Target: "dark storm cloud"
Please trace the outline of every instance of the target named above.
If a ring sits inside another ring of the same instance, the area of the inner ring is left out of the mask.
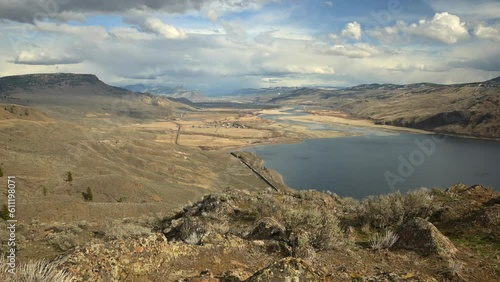
[[[248,8],[258,3],[266,2],[266,0],[112,0],[19,0],[15,1],[11,0],[0,0],[0,19],[6,19],[19,22],[32,22],[37,19],[52,18],[64,21],[77,19],[82,20],[82,14],[93,13],[101,13],[105,14],[120,13],[124,13],[131,10],[157,11],[169,13],[185,13],[191,11],[200,11],[206,7],[224,12],[226,10],[239,10]],[[216,10],[207,16],[212,17],[218,13]]]
[[[157,10],[169,13],[183,13],[192,10],[200,10],[207,1],[199,0],[186,0],[182,1],[172,0],[116,0],[112,1],[92,0],[19,0],[15,1],[9,0],[0,0],[0,19],[6,19],[19,22],[32,22],[36,19],[48,18],[64,19],[69,17],[68,14],[90,13],[119,13],[134,9],[145,10]]]

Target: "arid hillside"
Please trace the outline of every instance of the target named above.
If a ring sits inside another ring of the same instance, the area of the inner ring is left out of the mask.
[[[35,74],[5,77],[0,78],[0,102],[32,106],[54,117],[69,120],[76,120],[86,117],[116,117],[130,121],[132,119],[172,118],[175,114],[189,107],[185,105],[175,103],[165,98],[148,94],[138,93],[107,85],[94,75],[86,74],[72,74],[61,73],[57,74]]]
[[[426,83],[421,83],[405,85],[381,84],[368,84],[342,89],[333,90],[327,89],[301,88],[279,96],[269,95],[267,102],[289,105],[310,105],[326,107],[328,109],[345,112],[354,117],[370,119],[378,123],[414,128],[443,133],[492,138],[500,138],[500,115],[499,111],[500,101],[500,77],[484,82],[450,85],[442,85]]]
[[[64,74],[40,74],[0,78],[0,167],[4,176],[13,175],[18,181],[17,216],[22,220],[60,221],[79,220],[103,220],[163,212],[177,208],[208,193],[244,184],[245,189],[261,189],[267,186],[242,165],[233,166],[239,162],[227,153],[205,151],[196,146],[180,146],[176,140],[178,128],[176,119],[193,108],[153,95],[137,93],[107,85],[92,75]],[[155,121],[168,122],[172,127],[152,127]],[[238,111],[227,113],[224,117],[238,116]],[[92,191],[92,199],[88,200],[88,191]],[[181,141],[187,143],[189,135]],[[5,193],[0,197],[4,203]],[[211,145],[205,141],[202,145]]]

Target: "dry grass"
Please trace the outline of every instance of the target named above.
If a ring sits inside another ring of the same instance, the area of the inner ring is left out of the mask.
[[[8,268],[6,259],[2,257],[0,260],[0,281],[11,282],[69,282],[76,281],[74,277],[69,273],[63,270],[58,270],[54,264],[43,261],[31,261],[17,265],[15,275],[7,272]]]
[[[375,234],[371,236],[370,240],[370,244],[371,248],[375,250],[388,249],[394,245],[399,238],[393,231],[389,230],[388,229],[384,235],[379,234]]]

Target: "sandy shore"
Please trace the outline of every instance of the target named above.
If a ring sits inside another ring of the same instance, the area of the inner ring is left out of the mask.
[[[345,114],[338,112],[330,112],[332,113],[328,115],[312,114],[301,116],[286,116],[280,117],[280,119],[321,124],[337,125],[341,125],[363,127],[373,128],[383,130],[401,131],[408,132],[426,134],[432,133],[427,131],[409,128],[400,127],[385,125],[378,125],[373,122],[369,120],[358,119],[350,118]],[[337,113],[337,115],[333,114]]]

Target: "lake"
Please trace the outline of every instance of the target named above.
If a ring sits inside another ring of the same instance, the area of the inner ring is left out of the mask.
[[[463,183],[467,185],[482,184],[498,190],[500,186],[499,168],[500,162],[500,142],[496,141],[432,135],[382,132],[378,133],[368,128],[365,135],[330,139],[310,139],[298,144],[284,144],[256,147],[247,150],[256,154],[265,161],[265,166],[281,173],[287,185],[300,190],[306,189],[327,190],[342,196],[361,198],[369,195],[384,194],[398,190],[402,192],[421,187],[435,187],[446,188],[457,183]]]

